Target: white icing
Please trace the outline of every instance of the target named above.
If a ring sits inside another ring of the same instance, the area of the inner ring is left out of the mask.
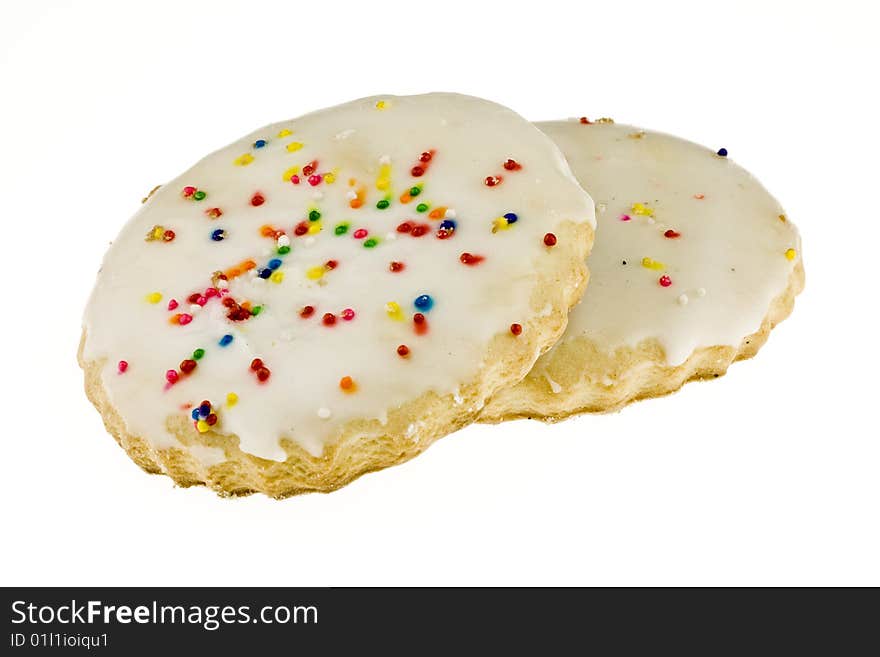
[[[108,252],[84,317],[86,360],[105,359],[101,382],[131,432],[157,447],[180,446],[166,427],[167,417],[186,414],[203,399],[210,400],[220,418],[215,430],[238,435],[243,450],[261,457],[284,460],[279,438],[292,438],[314,455],[339,436],[345,424],[355,419],[386,419],[388,412],[431,391],[445,396],[477,377],[493,336],[532,316],[528,306],[543,262],[555,252],[542,244],[543,235],[568,220],[594,223],[593,205],[550,140],[512,111],[486,101],[448,93],[422,96],[367,98],[261,129],[212,154],[157,191],[124,228]],[[219,298],[210,298],[185,326],[169,324],[168,318],[189,308],[188,295],[211,287],[211,274],[253,258],[258,268],[227,281],[230,298],[262,307],[262,313],[245,321],[231,322]],[[455,208],[457,228],[448,240],[434,237],[440,223],[415,210],[419,202]],[[312,187],[301,170],[299,186],[283,179],[285,170],[318,159],[318,173],[333,172],[336,181]],[[198,348],[206,350],[195,371],[166,390],[165,371],[176,368]],[[414,333],[414,299],[423,293],[433,296],[434,308],[424,312],[430,328],[425,336]],[[293,237],[293,229],[313,208],[321,211],[321,232]],[[255,274],[277,256],[284,281],[263,280]],[[395,232],[404,219],[431,227],[423,238]],[[173,241],[145,241],[144,236],[156,224],[176,232]],[[520,218],[510,229],[492,233],[492,221],[510,211]],[[272,371],[269,381],[260,384],[248,365],[257,357]],[[437,149],[422,178],[410,175],[422,152]],[[305,272],[332,259],[339,264],[316,281]],[[381,242],[370,250],[353,233],[363,227]],[[264,223],[286,231],[279,243],[258,231]],[[459,259],[463,252],[487,256],[478,266],[464,266]],[[423,192],[405,205],[398,198],[415,184],[423,184]],[[186,185],[208,193],[201,202],[181,195]],[[390,318],[384,307],[392,300],[400,305],[402,322]],[[353,377],[357,390],[349,394],[340,389],[340,378]],[[522,163],[522,171],[503,170],[507,157]],[[364,188],[364,206],[353,210],[351,200]],[[307,304],[316,307],[313,316],[303,320],[298,311]],[[485,177],[502,175],[502,184],[488,188]],[[404,272],[389,272],[390,261],[405,262]],[[386,168],[390,191],[376,188]],[[392,204],[382,211],[375,204],[389,193]],[[348,234],[336,236],[334,226],[348,221]],[[335,326],[323,326],[322,315],[336,314]],[[224,241],[211,241],[212,230],[225,229]],[[411,348],[407,359],[396,355],[400,343]],[[217,344],[225,333],[235,338],[226,348]],[[339,316],[348,307],[357,314],[350,322]],[[259,191],[266,201],[255,207],[250,198]],[[155,291],[163,296],[155,305],[144,298]],[[221,208],[220,218],[208,218],[206,209]],[[224,400],[231,391],[239,397],[231,408]],[[292,247],[288,255],[275,255],[278,245]],[[123,375],[116,370],[120,359],[130,364]],[[181,305],[172,312],[166,307],[172,297]]]
[[[580,304],[572,311],[565,339],[586,336],[610,353],[621,346],[635,346],[649,337],[659,340],[669,365],[680,365],[696,348],[720,345],[738,346],[743,338],[759,329],[773,299],[785,290],[800,253],[799,233],[790,221],[780,219],[784,212],[776,200],[745,170],[702,146],[668,135],[617,124],[584,124],[562,121],[536,124],[560,146],[579,181],[593,197],[600,211],[595,245],[589,258],[590,284]],[[666,265],[662,270],[647,269],[641,264],[645,256]],[[639,202],[653,210],[653,216],[634,214],[632,205]],[[658,281],[665,273],[673,283],[663,288]],[[671,229],[681,234],[679,238],[666,238],[664,232]],[[797,252],[792,260],[785,256],[789,248]],[[547,354],[538,362],[538,368],[550,358]]]

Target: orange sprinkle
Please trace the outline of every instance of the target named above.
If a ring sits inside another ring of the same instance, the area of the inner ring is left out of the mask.
[[[339,386],[343,391],[347,393],[351,393],[355,391],[356,387],[354,380],[349,376],[345,376],[340,379]]]
[[[412,200],[412,196],[410,195],[408,191],[402,194],[399,198],[400,202],[404,204],[408,203]]]
[[[704,194],[700,193],[696,194],[694,194],[694,198],[698,200],[702,200],[705,198]]]
[[[441,206],[431,210],[428,216],[432,219],[439,219],[444,217],[447,209],[445,206]]]
[[[256,263],[252,260],[248,259],[242,263],[241,264],[245,271],[248,271],[255,268],[256,267]]]
[[[271,236],[275,233],[276,229],[271,226],[267,224],[260,227],[260,234],[265,237]]]
[[[241,268],[236,267],[228,269],[225,273],[228,279],[237,278],[242,272]]]

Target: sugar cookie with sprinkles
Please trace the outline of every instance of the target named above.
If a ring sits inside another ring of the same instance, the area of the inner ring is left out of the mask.
[[[602,120],[579,119],[536,124],[560,146],[580,182],[595,199],[598,223],[596,242],[588,261],[592,279],[581,303],[572,311],[568,328],[561,341],[538,360],[534,369],[520,384],[497,394],[487,405],[482,420],[491,422],[524,417],[555,421],[577,413],[615,410],[634,400],[668,394],[692,379],[715,378],[725,373],[731,362],[755,355],[775,325],[789,315],[805,280],[798,232],[776,200],[749,173],[729,160],[726,148],[712,150],[672,136]]]
[[[519,380],[564,330],[569,309],[582,295],[595,218],[592,201],[577,183],[556,145],[535,127],[503,106],[454,93],[366,98],[263,128],[212,154],[151,195],[108,250],[85,313],[79,360],[85,372],[87,394],[102,415],[107,429],[145,471],[170,475],[181,486],[204,484],[227,496],[260,492],[276,497],[338,488],[362,474],[404,461],[425,450],[434,440],[473,421],[494,391]]]

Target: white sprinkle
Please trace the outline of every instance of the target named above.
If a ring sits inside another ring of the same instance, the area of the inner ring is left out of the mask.
[[[345,140],[356,132],[355,129],[346,129],[336,134],[335,137],[336,140]]]
[[[698,297],[705,297],[707,293],[706,289],[701,287],[702,288],[698,288],[696,292]]]
[[[677,300],[678,304],[682,306],[687,305],[689,299],[687,295],[688,294],[681,294],[678,298]]]
[[[202,307],[198,304],[194,304],[196,303],[190,305],[189,310],[190,310],[190,314],[194,315],[201,311]]]
[[[357,199],[357,195],[356,191],[352,190],[351,190],[346,194],[346,198],[350,200],[354,200]]]
[[[317,410],[318,417],[325,420],[331,417],[331,410],[325,407],[322,407]]]
[[[445,212],[444,217],[450,219],[455,219],[456,217],[456,212],[454,208],[448,208]]]
[[[382,155],[379,159],[379,163],[383,165],[390,164],[391,160],[390,156],[386,154],[387,155]]]
[[[224,279],[219,279],[217,285],[218,289],[228,289],[229,285],[228,280]]]
[[[289,246],[291,242],[290,243],[290,238],[286,235],[281,235],[277,240],[277,245],[280,247],[285,246]]]

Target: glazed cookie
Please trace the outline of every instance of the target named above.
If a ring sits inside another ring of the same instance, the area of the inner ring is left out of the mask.
[[[421,96],[367,98],[266,127],[212,154],[150,196],[108,251],[86,311],[80,355],[88,394],[116,439],[145,471],[166,473],[182,486],[205,484],[226,495],[259,492],[278,497],[337,488],[364,473],[402,462],[425,450],[434,440],[473,421],[491,393],[520,379],[564,330],[568,311],[582,293],[595,220],[591,198],[578,185],[557,147],[535,127],[505,107],[469,96],[431,94]]]
[[[552,421],[577,413],[615,410],[634,400],[662,395],[679,389],[687,380],[717,377],[725,372],[732,361],[753,356],[766,340],[771,329],[789,314],[804,281],[798,233],[775,199],[747,172],[727,159],[727,150],[713,151],[675,137],[606,121],[594,123],[583,120],[537,124],[560,146],[580,182],[595,199],[599,224],[597,241],[589,260],[592,281],[581,303],[573,311],[564,338],[543,356],[523,382],[494,396],[481,418],[488,422],[520,417],[532,417]]]

